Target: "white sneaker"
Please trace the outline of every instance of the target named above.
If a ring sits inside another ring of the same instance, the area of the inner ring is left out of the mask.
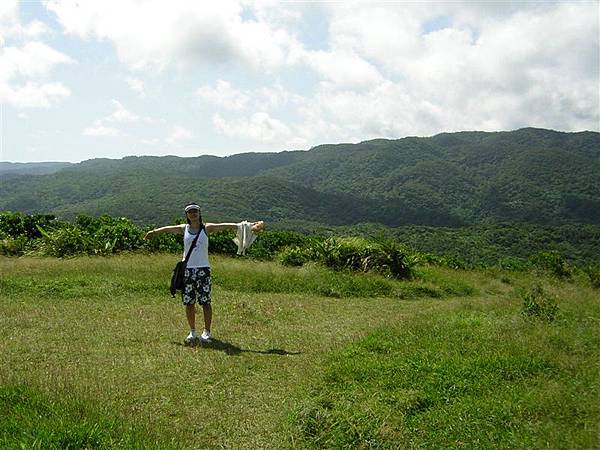
[[[198,338],[196,334],[196,333],[191,331],[185,339],[184,341],[186,345],[187,344],[190,345],[196,342]]]
[[[200,337],[201,341],[206,343],[210,342],[211,338],[211,336],[210,331],[209,331],[205,329]]]

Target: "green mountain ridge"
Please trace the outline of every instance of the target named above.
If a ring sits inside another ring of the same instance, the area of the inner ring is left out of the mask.
[[[533,223],[555,225],[573,223],[600,224],[600,132],[569,133],[532,128],[506,132],[472,132],[444,133],[431,137],[409,137],[395,140],[377,139],[354,144],[326,144],[304,151],[290,151],[275,153],[245,153],[226,157],[202,156],[193,158],[167,157],[128,157],[118,160],[96,159],[69,166],[52,174],[2,177],[0,181],[0,209],[30,213],[49,212],[68,219],[79,214],[127,216],[141,223],[165,223],[181,215],[181,206],[188,201],[199,201],[203,206],[205,220],[264,219],[275,225],[295,221],[328,225],[349,225],[369,222],[392,227],[406,225],[460,226],[501,222]]]
[[[73,163],[63,162],[51,162],[29,163],[17,163],[0,161],[0,177],[19,175],[40,175],[54,173],[71,165]]]

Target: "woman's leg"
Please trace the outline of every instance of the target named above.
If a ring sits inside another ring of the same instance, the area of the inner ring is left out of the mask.
[[[186,315],[188,323],[190,327],[190,330],[195,330],[195,304],[186,304]]]
[[[204,328],[208,331],[210,332],[212,320],[212,307],[210,303],[208,304],[204,304],[203,306],[204,322]]]

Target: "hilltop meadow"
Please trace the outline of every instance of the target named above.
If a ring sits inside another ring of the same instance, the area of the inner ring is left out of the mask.
[[[116,256],[40,257],[0,257],[0,405],[0,447],[5,448],[403,448],[594,448],[600,446],[600,304],[598,290],[581,273],[564,280],[547,271],[460,270],[428,265],[415,266],[412,279],[399,280],[379,274],[332,270],[314,262],[290,268],[278,262],[213,255],[215,321],[213,343],[195,347],[183,346],[186,328],[182,306],[168,294],[168,277],[175,255],[124,253]]]
[[[126,219],[80,216],[74,223],[58,222],[52,217],[3,214],[3,254],[0,258],[0,406],[0,447],[11,449],[116,448],[199,449],[224,448],[378,448],[594,448],[600,446],[600,270],[591,263],[573,264],[556,252],[540,252],[506,267],[496,264],[465,265],[453,257],[419,252],[393,240],[344,237],[308,237],[289,232],[264,232],[253,246],[254,256],[234,257],[230,235],[215,235],[212,244],[214,326],[212,343],[190,347],[182,345],[187,329],[182,306],[167,293],[170,272],[181,251],[178,240],[141,241],[143,230]]]

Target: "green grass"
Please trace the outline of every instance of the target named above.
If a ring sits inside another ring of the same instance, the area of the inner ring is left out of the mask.
[[[600,415],[600,358],[598,354],[600,335],[598,328],[585,317],[573,318],[555,326],[518,320],[511,306],[499,301],[483,309],[470,302],[458,307],[454,306],[437,315],[419,314],[401,328],[383,328],[335,353],[325,364],[322,379],[305,394],[304,404],[298,409],[294,418],[306,444],[316,448],[441,448],[447,447],[484,448],[594,448],[600,444],[598,422]],[[600,310],[595,299],[592,311],[599,317]]]
[[[187,330],[182,306],[167,293],[173,255],[129,255],[106,258],[0,258],[0,448],[374,448],[439,447],[591,448],[600,446],[600,302],[597,291],[577,280],[566,282],[523,273],[462,271],[422,267],[416,280],[400,282],[369,274],[337,273],[312,265],[297,269],[239,258],[213,257],[214,344],[190,348],[181,345]],[[525,319],[520,292],[536,283],[557,300],[558,312],[553,323]]]
[[[89,405],[79,399],[70,397],[68,392],[62,394],[62,399],[56,399],[28,386],[22,385],[0,385],[0,409],[4,412],[0,424],[0,446],[4,449],[56,449],[113,448],[132,449],[172,447],[172,443],[152,440],[152,433],[147,430],[142,434],[141,429],[135,430],[117,422],[116,417],[107,411],[103,411],[95,405]]]

